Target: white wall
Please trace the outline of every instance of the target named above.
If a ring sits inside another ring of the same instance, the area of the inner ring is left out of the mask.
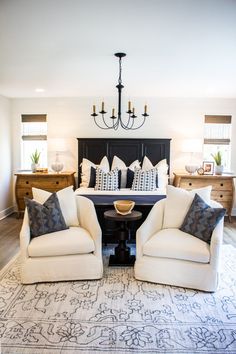
[[[0,95],[0,219],[12,212],[13,198],[13,190],[12,186],[13,182],[12,173],[12,159],[11,134],[11,121],[10,100]]]
[[[93,97],[83,98],[60,98],[12,99],[12,115],[14,127],[13,140],[13,149],[14,153],[13,162],[14,171],[20,168],[20,126],[21,114],[26,113],[46,113],[48,117],[48,137],[66,137],[67,141],[69,153],[64,155],[65,168],[77,170],[77,143],[75,138],[80,137],[88,137],[147,138],[172,138],[171,147],[171,172],[184,168],[186,158],[181,151],[181,142],[183,138],[203,138],[203,133],[204,115],[219,114],[232,115],[232,137],[236,137],[236,99],[212,98],[138,98],[131,99],[136,107],[136,112],[142,113],[144,103],[147,102],[150,115],[142,128],[136,131],[126,131],[122,129],[115,131],[110,131],[102,130],[96,127],[91,116],[92,105],[100,103],[100,99]],[[236,139],[232,139],[232,171],[236,173]],[[116,97],[108,97],[104,99],[107,110],[116,107]],[[51,154],[49,163],[54,158]],[[198,156],[200,163],[202,155]],[[122,102],[128,101],[125,97]],[[124,111],[128,107],[123,107]]]

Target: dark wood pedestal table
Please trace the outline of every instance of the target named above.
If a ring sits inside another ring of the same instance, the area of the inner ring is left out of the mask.
[[[114,210],[109,210],[104,212],[104,218],[110,220],[117,222],[119,224],[119,228],[115,231],[118,242],[118,244],[115,248],[115,254],[110,256],[109,262],[109,266],[129,266],[134,264],[135,260],[135,256],[130,255],[130,249],[125,242],[129,239],[129,233],[128,222],[135,221],[141,219],[142,213],[138,211],[133,210],[130,214],[124,215],[119,214]]]

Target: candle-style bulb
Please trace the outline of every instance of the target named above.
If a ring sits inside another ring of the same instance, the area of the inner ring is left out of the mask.
[[[147,111],[147,105],[145,105],[144,108],[144,112],[146,115]]]
[[[96,107],[97,106],[93,105],[93,113],[96,113]]]
[[[132,110],[131,109],[131,101],[128,101],[128,111]]]
[[[102,111],[104,111],[104,102],[102,102]]]

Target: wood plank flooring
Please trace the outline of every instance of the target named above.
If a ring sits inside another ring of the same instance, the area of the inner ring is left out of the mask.
[[[0,221],[0,269],[2,269],[19,250],[19,234],[21,227],[23,219],[22,218],[18,219],[17,220],[16,213],[12,214],[6,218]]]
[[[14,213],[6,218],[0,221],[0,269],[2,269],[19,250],[19,234],[21,227],[23,219],[22,218],[18,219]],[[232,217],[232,224],[225,220],[224,235],[224,243],[232,244],[236,248],[236,217]]]

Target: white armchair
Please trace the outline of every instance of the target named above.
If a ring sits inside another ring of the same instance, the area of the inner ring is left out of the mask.
[[[166,200],[165,198],[155,204],[145,221],[137,231],[136,238],[136,260],[134,270],[136,279],[141,280],[190,288],[213,292],[217,289],[218,281],[218,275],[220,256],[220,251],[223,235],[223,218],[218,224],[213,231],[210,245],[201,240],[174,227],[168,228],[163,228]],[[209,206],[216,208],[222,207],[218,202],[210,201]],[[175,208],[181,208],[181,201],[179,201]]]
[[[76,196],[76,203],[79,226],[69,227],[69,229],[55,232],[37,237],[30,240],[30,230],[27,210],[26,208],[23,223],[20,235],[21,263],[21,281],[25,284],[40,282],[74,280],[91,279],[98,279],[102,277],[103,271],[101,237],[101,229],[98,222],[95,209],[93,203],[87,198],[80,196]]]

